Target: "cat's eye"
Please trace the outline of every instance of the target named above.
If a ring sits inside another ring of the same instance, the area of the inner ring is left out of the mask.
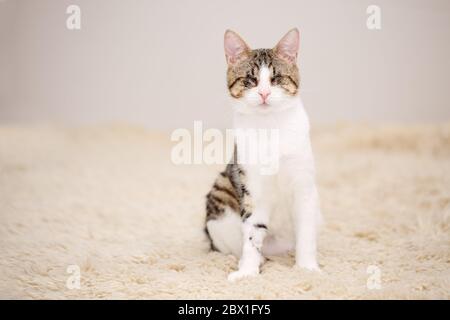
[[[247,88],[249,88],[257,86],[257,79],[253,77],[249,76],[245,77],[243,81],[243,85]]]
[[[273,76],[271,79],[271,84],[273,85],[277,85],[281,83],[283,77],[280,75],[275,75],[277,76]]]

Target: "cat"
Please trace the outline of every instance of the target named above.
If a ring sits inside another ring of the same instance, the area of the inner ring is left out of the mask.
[[[227,29],[224,36],[224,46],[227,65],[227,83],[234,115],[234,129],[275,129],[279,131],[278,171],[272,175],[262,174],[258,164],[241,163],[238,156],[246,152],[244,144],[236,140],[234,157],[223,172],[219,174],[206,198],[206,221],[205,230],[211,245],[211,249],[240,258],[238,270],[229,274],[228,280],[232,281],[259,274],[261,264],[265,261],[265,257],[295,250],[295,265],[310,270],[320,270],[316,257],[316,246],[317,228],[321,218],[318,193],[315,180],[315,167],[309,133],[309,121],[299,95],[300,76],[297,61],[300,37],[298,29],[294,28],[288,32],[273,49],[251,49],[237,33]],[[278,216],[283,216],[289,219],[278,226],[279,230],[271,224]]]

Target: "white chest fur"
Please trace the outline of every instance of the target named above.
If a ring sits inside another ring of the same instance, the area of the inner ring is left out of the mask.
[[[309,121],[301,100],[298,96],[292,99],[285,107],[278,111],[254,113],[251,114],[235,112],[234,117],[234,129],[252,129],[275,130],[279,131],[279,157],[296,154],[299,155],[303,153],[306,147],[307,151],[310,145],[309,140]]]
[[[301,179],[305,172],[309,172],[314,176],[314,162],[311,149],[309,134],[309,121],[300,98],[296,96],[281,110],[268,113],[259,113],[245,114],[236,112],[234,118],[234,129],[274,130],[278,131],[278,150],[271,150],[278,166],[277,170],[271,174],[262,174],[260,163],[241,163],[248,176],[247,183],[254,201],[258,202],[258,206],[266,208],[270,211],[270,229],[276,234],[282,234],[289,239],[293,237],[293,227],[292,215],[289,209],[292,208],[292,198],[297,179]],[[242,145],[237,141],[237,148],[238,154],[248,152],[248,145]]]

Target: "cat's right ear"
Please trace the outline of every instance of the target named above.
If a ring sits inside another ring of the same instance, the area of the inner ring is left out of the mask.
[[[242,39],[238,34],[230,30],[226,30],[224,37],[224,45],[226,60],[229,65],[234,65],[239,62],[247,58],[250,49],[246,43]]]

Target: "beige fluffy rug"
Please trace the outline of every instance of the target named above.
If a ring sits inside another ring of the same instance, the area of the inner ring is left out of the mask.
[[[237,261],[232,257],[208,251],[208,245],[202,231],[204,216],[204,197],[220,167],[199,165],[175,166],[170,161],[171,142],[168,135],[156,134],[141,128],[122,126],[88,127],[74,129],[58,128],[0,127],[0,298],[54,299],[67,298],[107,298],[130,299],[153,298],[231,298],[270,299],[365,298],[450,299],[450,124],[438,126],[387,126],[381,127],[347,125],[313,128],[313,146],[316,152],[319,188],[325,221],[320,234],[319,257],[322,273],[314,273],[293,269],[293,256],[275,258],[265,264],[259,277],[232,283],[227,282],[226,275],[236,267]],[[80,289],[66,286],[71,265],[80,266]],[[369,284],[378,277],[381,289],[373,289]]]

